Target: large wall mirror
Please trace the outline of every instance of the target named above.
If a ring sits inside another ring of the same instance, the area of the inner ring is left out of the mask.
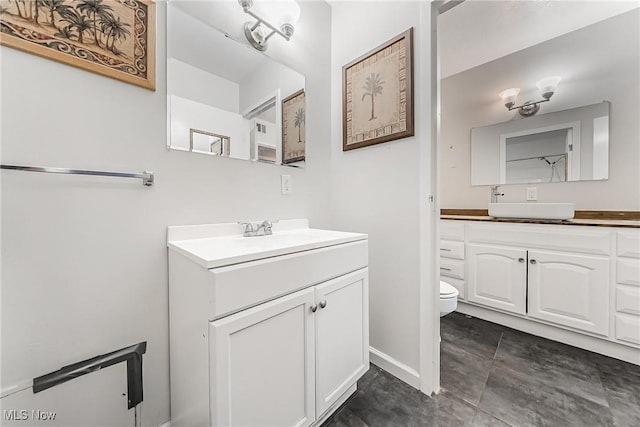
[[[302,167],[305,161],[305,114],[304,99],[305,77],[244,43],[237,42],[207,21],[206,17],[216,11],[204,10],[219,7],[215,2],[173,0],[167,3],[167,52],[168,148],[219,157]]]
[[[609,102],[600,103],[471,129],[471,185],[481,185],[543,183],[590,180],[603,180],[608,178],[609,150]]]

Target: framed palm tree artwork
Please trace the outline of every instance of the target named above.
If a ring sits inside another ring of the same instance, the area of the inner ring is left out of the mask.
[[[343,67],[343,151],[345,151],[403,138],[414,135],[413,80],[413,27],[348,64]]]
[[[0,0],[0,43],[26,52],[35,54],[153,90],[155,90],[155,6],[154,0]]]
[[[282,100],[282,163],[287,164],[305,160],[305,94],[304,90],[300,90]]]

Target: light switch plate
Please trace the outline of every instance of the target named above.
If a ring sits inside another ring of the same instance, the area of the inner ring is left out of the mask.
[[[292,193],[292,182],[291,175],[281,175],[281,194],[286,195],[288,195]]]
[[[529,201],[537,201],[537,187],[527,187],[526,192],[526,200]]]

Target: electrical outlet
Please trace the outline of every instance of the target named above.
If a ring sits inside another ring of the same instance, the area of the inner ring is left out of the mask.
[[[537,201],[537,187],[528,187],[526,190],[526,200],[529,201]]]
[[[286,195],[288,195],[292,193],[292,182],[291,175],[281,175],[281,194]]]

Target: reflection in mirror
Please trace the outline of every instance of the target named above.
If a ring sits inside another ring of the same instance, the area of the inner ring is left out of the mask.
[[[305,80],[304,76],[277,62],[266,55],[232,39],[217,29],[197,18],[207,15],[202,8],[215,8],[220,6],[214,2],[184,1],[178,2],[172,1],[167,5],[167,76],[169,136],[168,146],[174,149],[237,159],[257,161],[274,164],[282,164],[290,162],[283,154],[283,102],[293,94],[304,91]],[[302,166],[305,160],[303,144],[302,155],[292,166]]]
[[[609,128],[609,102],[601,103],[493,125],[471,129],[471,173],[472,185],[481,185],[543,183],[590,180],[603,180],[608,178]]]
[[[229,156],[230,137],[211,133],[194,129],[190,129],[190,151],[195,152],[227,157]]]
[[[574,179],[568,179],[569,173],[569,163],[573,164],[571,177],[579,176],[579,163],[575,162],[573,138],[574,134],[579,135],[579,123],[575,123],[568,127],[570,125],[560,125],[558,129],[551,130],[552,128],[520,132],[501,136],[501,145],[504,144],[505,159],[499,163],[504,170],[500,175],[504,175],[503,181],[507,184],[516,184],[538,182],[561,182]]]

